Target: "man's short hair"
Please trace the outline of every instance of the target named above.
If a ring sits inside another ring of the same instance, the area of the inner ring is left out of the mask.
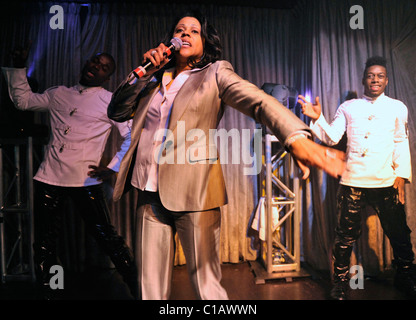
[[[101,56],[101,55],[105,56],[111,61],[113,65],[111,71],[110,69],[110,73],[109,76],[113,75],[116,70],[116,63],[114,57],[110,54],[106,52],[99,52],[94,56]]]
[[[368,58],[365,65],[364,76],[366,75],[367,69],[375,65],[382,66],[386,69],[387,72],[387,60],[383,57],[379,56],[374,56],[369,58]]]

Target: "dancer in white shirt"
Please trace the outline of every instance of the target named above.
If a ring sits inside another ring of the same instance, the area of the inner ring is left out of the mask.
[[[310,126],[316,137],[329,146],[337,144],[345,132],[347,133],[347,166],[341,178],[337,197],[339,216],[333,253],[334,265],[334,287],[331,292],[332,299],[346,299],[350,258],[353,245],[361,233],[361,209],[369,204],[376,210],[384,231],[388,237],[392,246],[397,270],[395,281],[396,286],[412,296],[416,296],[416,286],[413,262],[414,256],[410,239],[410,230],[407,225],[404,204],[405,200],[404,185],[411,182],[411,165],[407,127],[408,108],[400,101],[388,97],[383,93],[388,83],[386,60],[381,57],[371,57],[367,62],[363,77],[364,95],[361,99],[352,99],[340,105],[331,124],[327,123],[321,111],[321,106],[317,96],[314,106],[301,95],[299,101],[302,106],[302,112],[312,119]]]
[[[59,234],[64,202],[69,196],[85,222],[87,230],[110,257],[119,272],[129,286],[133,295],[137,296],[137,271],[132,254],[122,237],[118,235],[110,220],[110,215],[101,181],[119,171],[119,165],[130,144],[130,122],[117,123],[107,117],[107,107],[113,94],[103,88],[102,84],[107,81],[115,69],[115,61],[111,55],[102,52],[88,60],[82,70],[79,84],[72,87],[59,86],[50,88],[41,94],[33,93],[27,82],[25,65],[26,59],[19,56],[15,60],[14,68],[3,68],[3,72],[8,84],[10,97],[19,110],[45,111],[49,113],[50,125],[50,140],[46,148],[44,158],[35,176],[35,244],[35,264],[38,281],[48,289],[50,266],[57,264],[56,243]],[[117,128],[123,139],[120,149],[106,167],[100,166],[100,162],[109,135],[113,126]]]

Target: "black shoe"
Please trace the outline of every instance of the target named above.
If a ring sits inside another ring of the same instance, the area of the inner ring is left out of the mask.
[[[330,295],[331,299],[336,300],[347,300],[348,280],[344,279],[340,280],[336,280],[335,279],[333,288],[331,290]]]
[[[394,280],[394,284],[396,288],[403,292],[408,296],[412,298],[416,298],[416,274],[415,269],[412,265],[408,267],[399,267],[397,270]]]

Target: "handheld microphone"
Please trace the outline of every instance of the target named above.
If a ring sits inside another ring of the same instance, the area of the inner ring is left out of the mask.
[[[174,51],[179,51],[182,45],[182,40],[179,38],[175,37],[170,40],[170,44],[164,53],[167,57],[170,57]],[[147,71],[153,67],[153,65],[150,61],[146,61],[146,62],[132,71],[132,73],[135,77],[139,79],[144,76],[147,72]]]

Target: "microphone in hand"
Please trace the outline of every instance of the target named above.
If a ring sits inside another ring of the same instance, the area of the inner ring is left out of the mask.
[[[139,79],[145,75],[148,71],[154,67],[154,66],[151,61],[148,60],[145,62],[140,66],[133,70],[131,74],[135,76],[138,80]],[[170,41],[169,45],[165,51],[164,54],[166,57],[170,57],[173,53],[175,51],[179,51],[182,45],[182,40],[179,38],[175,37],[170,40]]]

